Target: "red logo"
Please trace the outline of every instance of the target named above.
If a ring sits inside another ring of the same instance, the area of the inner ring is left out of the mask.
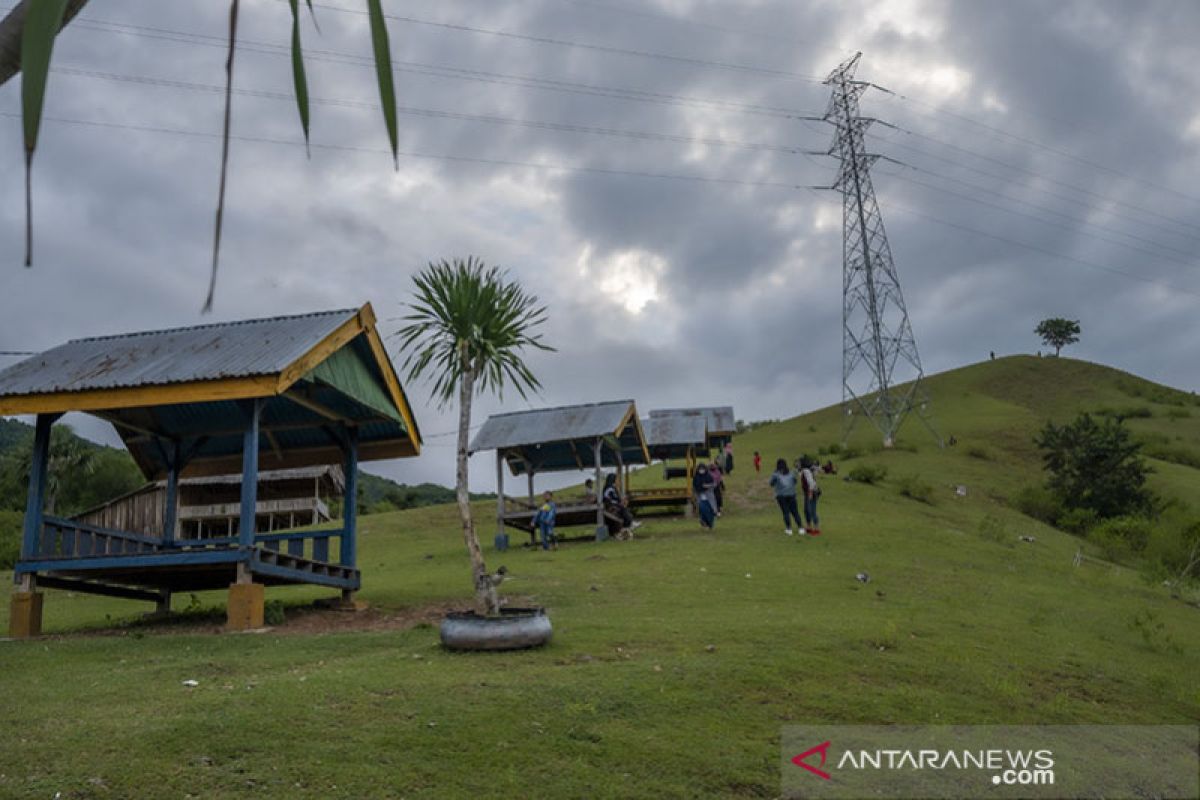
[[[830,774],[807,763],[805,763],[805,759],[817,753],[820,753],[820,765],[824,766],[826,762],[828,749],[831,745],[830,740],[825,742],[810,749],[796,756],[792,759],[792,763],[812,773],[825,780],[831,780]]]

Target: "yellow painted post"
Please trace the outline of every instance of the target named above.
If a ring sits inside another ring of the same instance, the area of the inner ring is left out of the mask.
[[[12,638],[28,638],[40,636],[42,628],[43,606],[44,594],[36,591],[36,583],[33,575],[22,575],[19,588],[11,594],[9,634]]]

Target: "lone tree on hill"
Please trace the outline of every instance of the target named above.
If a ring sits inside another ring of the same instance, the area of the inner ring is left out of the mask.
[[[1059,357],[1062,347],[1078,342],[1081,331],[1079,321],[1062,318],[1049,318],[1041,321],[1036,327],[1034,332],[1039,335],[1046,344],[1055,348],[1055,355]]]
[[[1071,423],[1060,427],[1049,422],[1035,439],[1035,443],[1042,449],[1045,468],[1050,474],[1047,485],[1068,509],[1084,509],[1093,511],[1100,519],[1126,515],[1152,513],[1155,507],[1154,495],[1144,485],[1151,470],[1140,455],[1141,445],[1131,439],[1129,430],[1118,420],[1108,419],[1099,424],[1090,414],[1084,413]]]
[[[510,384],[524,398],[528,390],[540,389],[540,383],[519,355],[523,348],[551,350],[533,331],[546,320],[546,307],[496,267],[486,267],[480,259],[470,258],[431,264],[414,278],[416,299],[409,303],[404,327],[397,333],[402,349],[408,352],[404,365],[411,381],[429,375],[433,376],[433,394],[443,408],[458,398],[459,408],[457,447],[456,498],[465,542],[471,561],[477,606],[491,616],[500,613],[495,579],[489,575],[473,522],[468,489],[468,439],[474,394],[492,390],[502,397],[505,386]]]

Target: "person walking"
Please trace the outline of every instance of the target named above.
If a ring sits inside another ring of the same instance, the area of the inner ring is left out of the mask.
[[[815,477],[816,472],[815,464],[805,457],[802,461],[802,468],[800,474],[801,489],[804,494],[804,515],[807,525],[807,534],[814,536],[821,534],[817,509],[817,504],[821,491]]]
[[[754,451],[753,458],[753,463],[757,475],[761,473],[762,458],[759,451]]]
[[[716,503],[713,493],[713,479],[706,464],[701,463],[697,467],[693,477],[693,489],[698,515],[702,527],[711,529],[715,527],[716,511]]]
[[[715,506],[716,517],[722,516],[723,502],[723,480],[724,476],[723,471],[715,460],[709,467],[709,474],[713,483],[712,490]]]
[[[804,530],[797,505],[797,476],[789,470],[786,460],[780,457],[777,461],[776,470],[772,473],[769,483],[774,490],[776,500],[782,512],[785,524],[785,534],[789,536],[793,534],[791,523],[794,518],[798,530],[803,536]]]
[[[725,474],[732,474],[734,467],[734,456],[732,442],[728,442],[725,446],[724,451],[724,457],[723,470]]]
[[[538,510],[533,520],[534,526],[540,533],[542,548],[544,550],[557,549],[557,542],[554,530],[556,515],[556,505],[553,500],[552,492],[546,491],[543,495],[543,503]]]

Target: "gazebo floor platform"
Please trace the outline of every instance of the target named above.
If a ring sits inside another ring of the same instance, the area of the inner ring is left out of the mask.
[[[633,509],[652,507],[675,506],[685,506],[691,503],[693,493],[686,487],[671,487],[656,489],[642,489],[631,491],[628,500],[629,506]]]
[[[253,582],[269,586],[303,584],[311,584],[355,591],[360,586],[361,578],[358,569],[314,560],[256,545],[247,551],[235,546],[222,546],[166,552],[135,553],[68,558],[50,558],[17,562],[17,573],[36,573],[39,586],[135,599],[155,600],[159,592],[199,591],[225,589],[237,581],[239,564],[245,564]]]

